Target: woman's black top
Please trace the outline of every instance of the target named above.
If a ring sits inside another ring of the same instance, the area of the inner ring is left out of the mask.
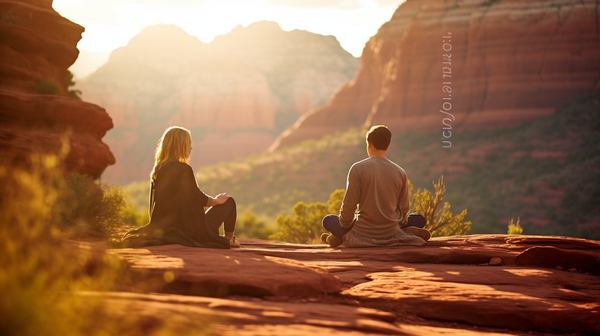
[[[150,223],[138,229],[130,231],[122,238],[121,247],[135,247],[170,244],[178,244],[195,247],[224,248],[229,248],[229,243],[227,239],[216,234],[206,225],[204,207],[207,203],[209,197],[199,189],[193,170],[188,164],[176,161],[169,161],[164,164],[158,172],[156,180],[151,186],[149,210],[150,208]]]

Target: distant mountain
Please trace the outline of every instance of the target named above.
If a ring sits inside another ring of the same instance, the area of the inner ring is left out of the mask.
[[[229,33],[219,37],[209,44],[204,43],[174,25],[156,25],[145,28],[124,47],[113,51],[107,63],[80,83],[79,87],[83,92],[83,99],[104,106],[115,122],[115,128],[107,134],[106,141],[115,155],[117,163],[105,172],[102,179],[114,183],[124,183],[147,178],[152,166],[154,148],[159,137],[167,126],[179,125],[192,130],[194,141],[192,165],[196,167],[234,159],[265,150],[280,132],[294,122],[299,115],[326,102],[330,95],[341,85],[352,78],[358,67],[358,60],[342,49],[335,38],[302,31],[285,32],[274,22],[257,22],[245,28],[239,26]]]

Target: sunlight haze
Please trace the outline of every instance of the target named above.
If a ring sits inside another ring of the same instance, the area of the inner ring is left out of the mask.
[[[98,53],[108,53],[117,48],[123,46],[146,26],[161,23],[178,25],[190,34],[207,43],[213,40],[215,36],[226,34],[238,25],[246,26],[253,22],[265,20],[277,22],[283,30],[290,31],[296,29],[306,30],[318,34],[335,36],[343,48],[356,57],[360,57],[364,45],[383,23],[387,22],[403,0],[208,0],[204,1],[180,0],[55,0],[53,4],[54,9],[66,18],[85,27],[86,31],[78,45],[78,49]]]

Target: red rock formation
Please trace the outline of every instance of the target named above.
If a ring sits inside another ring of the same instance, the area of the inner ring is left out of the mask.
[[[599,8],[594,0],[557,4],[542,1],[490,0],[486,1],[474,0],[449,2],[437,0],[408,0],[398,8],[390,21],[382,26],[376,35],[371,38],[364,48],[359,71],[353,81],[343,86],[327,104],[304,115],[271,146],[272,150],[352,127],[369,127],[375,124],[386,124],[396,131],[409,129],[414,131],[455,130],[471,128],[512,126],[548,114],[556,108],[585,94],[600,89],[600,29],[598,25]],[[445,106],[453,116],[441,113],[444,101],[453,104]],[[449,82],[449,89],[444,89],[444,82]],[[442,123],[445,117],[449,118],[445,127]]]
[[[423,247],[338,248],[332,249],[323,245],[288,244],[254,239],[241,239],[243,249],[225,250],[202,249],[173,245],[131,249],[109,250],[108,254],[120,256],[131,266],[133,279],[138,271],[143,273],[147,283],[157,282],[160,288],[154,291],[169,294],[102,293],[112,310],[116,308],[117,316],[130,313],[130,307],[156,319],[169,311],[169,319],[182,314],[192,320],[207,315],[225,317],[224,323],[215,322],[216,333],[225,334],[224,329],[242,335],[333,334],[351,333],[359,335],[401,334],[416,335],[463,335],[483,333],[514,334],[534,332],[596,334],[600,332],[597,316],[600,305],[600,287],[597,276],[600,265],[600,243],[584,239],[544,236],[499,235],[469,235],[433,238]],[[138,282],[128,281],[138,289],[131,289],[137,293],[144,286]],[[496,266],[491,266],[490,260],[498,258],[501,262]],[[166,274],[170,274],[172,281],[165,282]],[[576,261],[583,253],[588,257]],[[101,243],[93,246],[102,250]],[[192,313],[197,306],[203,308]]]
[[[30,155],[34,153],[56,154],[62,147],[64,139],[68,139],[69,152],[65,162],[67,170],[84,173],[97,179],[107,166],[114,163],[114,158],[108,147],[101,141],[107,130],[112,129],[112,121],[102,108],[70,98],[63,97],[67,92],[67,68],[77,59],[78,51],[76,47],[84,28],[62,17],[52,9],[52,0],[28,1],[0,1],[0,147],[3,151],[2,160],[4,164],[27,164]],[[42,90],[52,90],[54,95],[37,94]]]
[[[259,22],[245,28],[240,27],[208,44],[204,44],[175,25],[158,25],[145,28],[124,47],[113,52],[108,63],[80,83],[84,100],[104,106],[115,120],[115,130],[107,135],[106,141],[113,149],[120,164],[107,170],[103,178],[114,183],[124,183],[147,178],[152,166],[153,150],[162,132],[169,126],[182,126],[191,129],[195,148],[190,161],[194,167],[226,161],[264,151],[275,140],[275,135],[293,122],[303,112],[326,101],[335,88],[353,76],[358,61],[342,49],[336,39],[302,31],[285,32],[274,22]]]

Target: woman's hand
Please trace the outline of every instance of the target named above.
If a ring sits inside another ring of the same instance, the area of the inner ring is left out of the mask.
[[[211,203],[211,207],[213,205],[217,205],[225,203],[230,197],[228,194],[224,193],[220,193],[215,197]]]

